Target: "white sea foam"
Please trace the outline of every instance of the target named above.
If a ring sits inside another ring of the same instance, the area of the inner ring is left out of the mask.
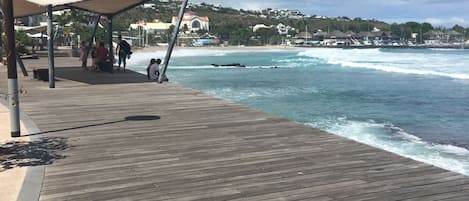
[[[209,90],[208,93],[213,96],[224,98],[234,101],[242,101],[248,99],[256,98],[260,97],[265,98],[270,98],[287,97],[292,95],[301,93],[308,94],[316,94],[321,92],[315,87],[303,87],[299,88],[293,87],[269,88],[258,87],[260,88],[233,89],[231,88],[221,88]]]
[[[435,51],[464,51],[464,49],[447,48],[430,48],[430,50]]]
[[[293,50],[275,49],[263,49],[259,50],[251,49],[229,49],[225,50],[215,49],[207,49],[203,48],[201,49],[193,48],[195,49],[177,49],[172,53],[172,57],[176,58],[179,57],[205,56],[209,56],[222,57],[233,53],[254,52],[252,51],[261,52],[276,52],[291,51]],[[129,65],[137,65],[142,63],[149,62],[151,58],[159,58],[164,59],[166,52],[165,50],[159,50],[152,52],[137,52],[132,55],[130,60],[128,61]]]
[[[311,49],[299,53],[298,56],[324,59],[323,60],[327,63],[335,65],[339,65],[343,67],[371,69],[381,71],[394,73],[420,75],[425,76],[435,76],[446,77],[454,79],[469,79],[469,70],[467,67],[469,64],[469,56],[465,55],[443,55],[432,53],[421,53],[417,52],[413,53],[391,53],[382,51],[379,49],[355,49],[351,50],[335,49]]]
[[[469,175],[469,150],[459,147],[451,145],[446,145],[429,143],[424,141],[418,137],[405,132],[403,129],[396,127],[389,123],[385,124],[380,123],[376,123],[372,121],[367,122],[363,122],[347,120],[347,118],[340,118],[336,119],[325,119],[309,123],[308,125],[321,128],[329,132],[366,144],[392,152],[412,159],[430,164],[452,171],[467,175]]]
[[[457,73],[447,73],[428,70],[408,69],[402,68],[395,66],[377,65],[373,64],[361,63],[348,62],[344,61],[345,62],[329,62],[332,64],[337,64],[345,67],[360,68],[364,68],[388,72],[405,74],[422,75],[439,76],[443,77],[447,77],[457,79],[469,79],[469,74]]]

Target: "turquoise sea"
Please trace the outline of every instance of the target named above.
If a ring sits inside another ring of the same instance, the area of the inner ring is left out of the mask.
[[[227,51],[200,49],[185,49],[176,51],[167,73],[171,81],[226,99],[310,126],[319,128],[341,136],[453,171],[469,175],[469,50],[449,49],[324,49],[320,48],[294,49],[280,49],[249,51]],[[135,53],[130,61],[130,69],[144,73],[150,58],[164,58],[164,51],[151,53]],[[209,64],[227,64],[242,63],[248,68],[222,67],[214,67]]]

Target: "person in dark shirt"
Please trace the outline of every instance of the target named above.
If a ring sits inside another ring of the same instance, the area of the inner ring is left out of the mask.
[[[122,63],[123,65],[123,69],[125,72],[126,64],[126,59],[130,56],[131,52],[130,48],[131,50],[130,44],[123,40],[121,35],[119,35],[118,38],[118,43],[116,49],[117,54],[118,52],[119,62],[118,60],[119,69],[119,71]]]

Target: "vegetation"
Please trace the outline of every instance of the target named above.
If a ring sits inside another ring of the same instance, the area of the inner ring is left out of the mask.
[[[417,34],[415,42],[422,43],[425,38],[423,34],[433,29],[437,29],[441,30],[446,29],[441,27],[436,28],[428,23],[409,22],[398,24],[397,23],[391,24],[376,20],[367,20],[359,18],[350,19],[350,18],[343,16],[335,18],[316,18],[316,16],[296,19],[286,18],[279,18],[267,15],[263,16],[261,12],[253,11],[240,10],[229,8],[221,8],[206,4],[202,4],[198,6],[191,6],[191,10],[200,16],[208,16],[210,20],[210,28],[209,35],[218,37],[223,41],[227,41],[232,45],[255,45],[280,44],[286,38],[294,36],[299,33],[307,30],[311,33],[321,30],[327,32],[338,30],[343,32],[352,31],[356,33],[370,31],[377,28],[383,31],[389,31],[400,38],[408,39]],[[151,21],[158,19],[163,22],[171,22],[172,16],[177,16],[179,9],[174,1],[166,2],[161,2],[157,0],[147,2],[157,4],[154,8],[137,7],[129,10],[114,17],[113,22],[114,30],[120,32],[130,32],[131,35],[137,35],[136,31],[129,31],[129,25],[140,20]],[[80,35],[81,40],[89,39],[91,35],[90,23],[97,19],[95,15],[86,12],[71,9],[71,11],[55,18],[60,28],[60,33],[56,39],[58,43],[64,45],[77,44],[79,43],[77,35]],[[290,31],[287,35],[278,35],[276,28],[261,29],[254,33],[252,27],[257,24],[264,24],[268,26],[281,24],[294,28],[294,31]],[[167,34],[159,35],[149,34],[150,43],[163,42],[167,42],[173,29],[169,29]],[[106,40],[107,36],[107,25],[106,21],[102,21],[103,27],[97,30],[97,41]],[[456,25],[452,29],[467,36],[469,32],[468,28]],[[23,37],[28,37],[22,34],[21,44],[27,45],[29,42]],[[206,31],[199,31],[198,35],[207,35]]]

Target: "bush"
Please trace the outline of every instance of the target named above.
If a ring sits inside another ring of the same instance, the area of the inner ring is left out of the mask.
[[[19,54],[25,54],[29,53],[28,48],[27,50],[26,46],[31,46],[33,42],[31,37],[30,37],[23,31],[18,31],[15,33],[16,45],[17,49]]]

